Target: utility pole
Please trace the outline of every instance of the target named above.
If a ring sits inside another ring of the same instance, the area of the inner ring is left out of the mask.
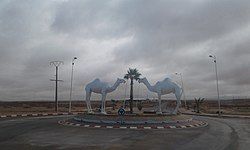
[[[55,66],[56,70],[56,76],[55,74],[56,78],[57,79],[50,79],[50,81],[55,81],[55,111],[58,112],[58,81],[62,81],[61,82],[64,80],[58,80],[58,67],[62,64],[64,63],[61,61],[53,61],[49,63],[51,64],[49,65],[51,65]]]

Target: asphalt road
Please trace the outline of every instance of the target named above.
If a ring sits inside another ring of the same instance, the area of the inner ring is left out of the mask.
[[[210,124],[206,127],[199,128],[177,129],[149,130],[110,129],[92,129],[80,127],[75,127],[58,125],[56,122],[65,118],[61,116],[59,117],[22,118],[14,119],[0,119],[0,150],[6,150],[11,149],[25,150],[32,149],[36,150],[53,149],[68,149],[73,150],[84,149],[115,149],[113,150],[122,149],[149,149],[156,150],[154,149],[187,150],[225,150],[229,149],[236,150],[250,150],[250,119],[223,119],[203,117],[198,117]]]

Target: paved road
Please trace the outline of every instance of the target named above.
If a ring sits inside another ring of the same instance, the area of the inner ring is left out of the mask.
[[[225,150],[229,149],[236,150],[249,150],[250,146],[250,119],[223,119],[203,117],[198,118],[208,122],[209,126],[201,128],[177,129],[153,130],[138,130],[116,129],[91,129],[80,127],[61,126],[56,123],[66,117],[59,117],[24,118],[14,119],[0,119],[0,149],[2,150],[15,149],[22,150],[32,149],[36,150],[53,149],[69,149],[73,150],[84,149],[115,149],[113,150],[122,149],[149,149],[156,150],[154,149],[187,150],[191,149],[194,150]]]

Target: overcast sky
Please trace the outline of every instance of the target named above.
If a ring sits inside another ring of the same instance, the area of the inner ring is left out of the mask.
[[[103,1],[99,0],[0,0],[0,101],[27,100],[53,100],[54,94],[54,82],[48,81],[55,76],[55,68],[49,65],[49,61],[60,60],[65,63],[59,67],[59,78],[63,80],[59,87],[59,97],[61,101],[69,99],[71,60],[75,55],[77,59],[74,68],[73,99],[85,99],[84,85],[97,78],[112,84],[118,77],[122,78],[129,67],[138,69],[143,77],[147,77],[151,85],[169,76],[174,81],[180,84],[180,77],[173,74],[177,72],[182,73],[187,98],[199,97],[216,98],[216,87],[214,65],[208,55],[213,54],[217,56],[219,81],[219,87],[222,96],[250,96],[250,0],[154,0],[128,0],[124,1],[116,0]],[[135,95],[144,95],[155,96],[147,91],[146,86],[135,84]],[[107,98],[124,98],[126,85],[122,85],[112,94]]]

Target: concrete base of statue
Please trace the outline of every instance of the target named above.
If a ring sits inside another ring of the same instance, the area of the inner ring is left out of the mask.
[[[117,114],[106,114],[106,115],[99,113],[92,114],[84,113],[86,114],[81,114],[76,116],[72,119],[62,120],[58,122],[59,124],[79,127],[92,128],[97,128],[118,129],[165,129],[182,128],[203,127],[207,126],[207,123],[203,121],[195,119],[192,116],[179,114],[175,115],[165,114],[146,114],[142,113],[138,114],[126,114],[123,116],[121,116]]]
[[[123,116],[120,116],[116,114],[109,114],[105,115],[99,114],[82,114],[75,117],[74,116],[74,120],[80,122],[84,123],[105,124],[117,124],[130,125],[134,124],[134,125],[153,124],[168,124],[181,123],[190,122],[193,120],[192,116],[183,115],[179,115],[159,114],[127,114]]]

